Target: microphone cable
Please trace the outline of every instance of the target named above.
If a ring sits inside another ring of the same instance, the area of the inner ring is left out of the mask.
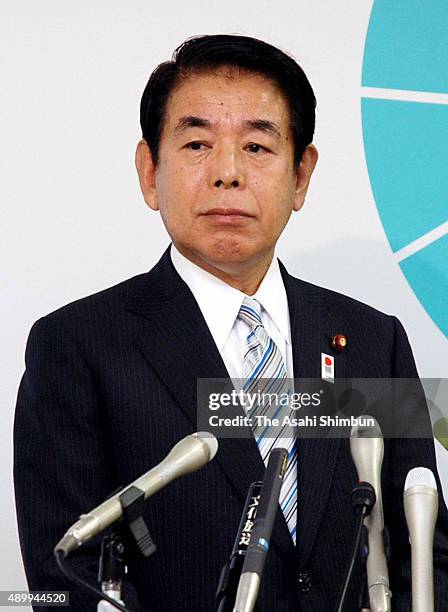
[[[82,588],[100,597],[101,599],[106,601],[117,609],[126,612],[132,612],[131,608],[121,604],[116,600],[110,597],[105,593],[80,577],[76,575],[66,562],[64,552],[61,550],[55,550],[54,555],[59,568],[64,575],[70,580]]]
[[[352,490],[352,504],[355,514],[359,518],[352,555],[347,571],[344,584],[337,609],[337,612],[342,612],[346,596],[352,575],[358,549],[364,524],[365,517],[369,515],[376,501],[375,491],[372,485],[366,482],[361,482]]]

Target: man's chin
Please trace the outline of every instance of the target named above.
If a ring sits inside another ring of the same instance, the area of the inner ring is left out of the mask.
[[[246,249],[230,250],[221,249],[217,250],[208,250],[200,255],[201,262],[197,261],[198,265],[204,268],[214,268],[231,275],[239,273],[258,265],[266,256],[250,249]]]
[[[200,243],[184,245],[178,244],[176,245],[179,251],[186,257],[201,267],[213,266],[225,271],[232,272],[236,268],[240,269],[250,267],[269,257],[269,253],[274,250],[268,247],[264,248],[259,243],[244,237],[232,237],[226,236],[225,238],[209,241],[205,238]]]
[[[248,244],[231,245],[220,245],[217,247],[213,247],[202,251],[201,255],[204,260],[212,264],[229,265],[250,265],[250,263],[257,260],[257,251]]]

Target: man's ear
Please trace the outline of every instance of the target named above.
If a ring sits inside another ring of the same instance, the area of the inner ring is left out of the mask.
[[[301,161],[297,170],[296,179],[296,186],[293,210],[298,211],[302,208],[309,185],[311,177],[318,159],[318,152],[316,148],[313,144],[309,144],[303,153]]]
[[[140,186],[145,202],[151,209],[155,210],[159,209],[157,201],[156,190],[155,171],[155,167],[153,162],[152,155],[147,142],[142,138],[137,145],[135,156],[135,163],[138,174]]]

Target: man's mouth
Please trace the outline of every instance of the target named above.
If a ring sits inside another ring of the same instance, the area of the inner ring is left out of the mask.
[[[250,215],[247,211],[240,208],[230,208],[221,206],[216,208],[212,208],[205,213],[203,213],[207,216],[218,217],[238,217],[253,218],[253,215]]]
[[[250,219],[254,219],[254,215],[249,214],[248,212],[242,209],[226,207],[216,207],[209,210],[204,214],[210,221],[222,224],[236,224],[249,221]]]

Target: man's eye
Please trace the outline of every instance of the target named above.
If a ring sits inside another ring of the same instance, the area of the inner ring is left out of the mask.
[[[260,151],[267,151],[267,149],[261,145],[260,145],[256,143],[249,143],[251,144],[247,145],[247,149],[252,153],[257,153]]]
[[[189,143],[185,146],[191,150],[197,151],[201,150],[201,147],[204,146],[203,143],[196,141],[194,141]]]

